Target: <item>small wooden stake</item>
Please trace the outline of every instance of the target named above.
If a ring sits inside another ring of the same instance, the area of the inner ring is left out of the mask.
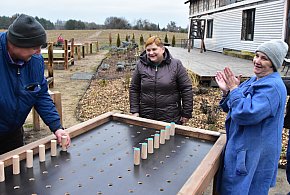
[[[165,144],[165,130],[163,129],[161,130],[160,131],[160,144]]]
[[[147,159],[147,143],[142,143],[141,157],[143,159]]]
[[[39,161],[41,162],[45,162],[45,145],[41,144],[40,146],[39,144]]]
[[[56,156],[57,154],[57,141],[55,140],[51,140],[51,156]]]
[[[166,140],[170,140],[170,126],[166,126],[165,129],[165,138]]]
[[[154,148],[157,148],[155,149],[159,148],[160,136],[159,134],[155,134],[154,137]]]
[[[173,136],[175,135],[175,123],[173,122],[171,122],[170,129],[170,135]]]
[[[20,173],[20,168],[19,155],[15,155],[11,158],[13,158],[13,174],[16,175]]]
[[[140,148],[134,148],[134,165],[140,165]]]
[[[32,168],[33,166],[33,150],[26,150],[26,167],[28,168]]]
[[[5,168],[4,164],[5,163],[1,161],[0,164],[0,182],[6,181],[5,180],[5,171],[4,166]]]
[[[153,138],[148,138],[148,153],[151,154],[154,152],[153,149]]]
[[[67,151],[66,143],[67,141],[67,136],[62,136],[61,140],[62,150],[63,151]]]

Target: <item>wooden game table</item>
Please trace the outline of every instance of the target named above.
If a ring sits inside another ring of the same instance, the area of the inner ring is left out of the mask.
[[[7,153],[0,155],[0,161],[4,162],[5,168],[5,180],[0,183],[0,194],[28,194],[49,195],[102,194],[106,195],[125,194],[164,194],[168,195],[173,194],[185,195],[194,194],[202,194],[214,178],[218,170],[221,154],[226,141],[225,135],[215,132],[178,125],[175,129],[176,134],[168,139],[165,144],[160,144],[160,149],[154,149],[154,154],[148,154],[148,159],[140,159],[140,165],[133,165],[133,148],[139,147],[157,132],[166,127],[169,123],[151,120],[113,112],[109,112],[67,129],[72,139],[72,146],[66,151],[61,151],[61,147],[58,147],[57,156],[51,158],[50,151],[50,141],[56,137],[52,135]],[[12,158],[15,154],[20,156],[20,174],[12,174]],[[34,152],[33,168],[26,168],[26,152],[29,148]],[[39,162],[38,149],[39,144],[44,144],[46,149],[45,162]]]

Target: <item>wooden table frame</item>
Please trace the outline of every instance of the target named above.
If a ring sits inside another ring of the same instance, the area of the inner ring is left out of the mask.
[[[188,179],[181,189],[179,190],[178,195],[190,195],[188,194],[197,195],[202,194],[209,185],[212,180],[214,180],[219,167],[221,155],[226,142],[226,135],[221,133],[212,131],[194,128],[186,126],[176,125],[176,133],[181,135],[193,137],[214,142],[213,146],[196,169]],[[92,129],[112,120],[134,125],[141,126],[149,128],[158,129],[164,128],[166,126],[170,124],[168,123],[137,117],[130,115],[121,114],[117,112],[113,111],[112,112],[108,112],[82,123],[78,124],[65,130],[70,134],[71,138],[73,138],[86,132],[90,131]],[[0,161],[4,162],[5,166],[8,166],[12,164],[12,159],[13,155],[19,155],[21,161],[26,158],[26,150],[32,149],[34,154],[38,154],[38,149],[40,144],[44,144],[46,149],[50,149],[50,141],[56,137],[53,134],[44,138],[16,149],[7,153],[0,155]],[[215,188],[215,181],[213,186]]]

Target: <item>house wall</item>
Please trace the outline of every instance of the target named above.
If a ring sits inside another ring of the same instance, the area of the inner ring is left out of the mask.
[[[238,7],[233,7],[234,4],[230,4],[233,8],[230,9],[220,10],[216,12],[212,11],[209,11],[196,17],[192,16],[192,18],[207,19],[213,19],[213,38],[204,38],[206,49],[219,52],[222,52],[224,48],[236,50],[242,50],[254,52],[258,45],[265,41],[272,39],[284,39],[285,17],[285,8],[284,8],[286,4],[284,0],[276,0],[271,2],[267,1],[258,1],[254,3],[248,4],[244,3],[247,1],[239,2],[244,4],[242,4]],[[242,41],[241,38],[242,18],[242,14],[243,10],[251,9],[255,8],[255,18],[254,37],[253,41]],[[194,43],[194,47],[200,48],[200,40],[195,38]]]

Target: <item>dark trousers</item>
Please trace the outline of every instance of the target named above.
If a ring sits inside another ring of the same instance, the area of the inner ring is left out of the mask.
[[[24,132],[23,127],[22,127],[17,130],[10,133],[4,134],[0,134],[0,154],[3,154],[10,151],[15,149],[24,145],[24,136],[23,138]]]

